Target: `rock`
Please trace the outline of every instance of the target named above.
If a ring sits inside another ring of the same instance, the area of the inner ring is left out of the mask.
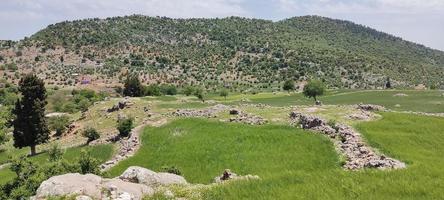
[[[107,110],[108,113],[113,112],[127,108],[128,108],[133,105],[135,104],[127,99],[129,98],[125,98],[125,99],[120,101],[115,105],[108,109]]]
[[[231,172],[231,170],[227,169],[225,169],[223,173],[221,175],[214,178],[214,182],[217,183],[222,183],[226,181],[233,180],[239,180],[246,179],[244,180],[256,179],[260,179],[259,176],[255,175],[250,175],[240,176],[235,173]]]
[[[175,184],[188,184],[186,180],[181,176],[173,174],[167,173],[157,173],[153,171],[140,167],[129,167],[119,178],[123,180],[129,181],[134,183],[138,183],[153,187],[164,186]]]
[[[230,115],[238,115],[240,113],[239,110],[233,109],[232,108],[229,112]]]
[[[154,189],[146,185],[129,182],[126,182],[120,179],[105,179],[102,184],[102,188],[110,193],[111,193],[111,198],[114,199],[142,199],[144,195],[150,195],[154,194]]]
[[[83,195],[79,195],[81,196],[78,196],[74,199],[77,200],[93,200],[91,197]]]
[[[322,105],[322,102],[318,100],[315,102],[315,105],[319,105],[318,106]]]
[[[82,175],[77,173],[71,174],[67,174],[58,176],[54,176],[43,182],[37,190],[36,195],[36,199],[44,199],[45,197],[70,195],[74,194],[85,195],[97,199],[101,199],[101,186],[102,178],[96,175],[90,174]]]
[[[370,104],[358,104],[357,107],[357,109],[360,109],[366,111],[383,111],[386,109],[383,106]]]
[[[404,97],[409,96],[409,95],[402,93],[396,93],[398,94],[394,94],[393,96],[398,97]]]
[[[218,113],[226,110],[230,108],[226,105],[218,104],[217,105],[210,107],[206,109],[197,110],[191,109],[180,109],[172,113],[174,116],[183,117],[201,117],[212,118],[216,117]]]

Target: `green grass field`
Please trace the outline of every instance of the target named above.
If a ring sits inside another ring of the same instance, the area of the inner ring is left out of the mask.
[[[77,147],[66,149],[64,153],[63,158],[69,161],[75,161],[79,156],[79,152],[83,149],[88,150],[90,151],[92,156],[96,158],[101,162],[103,162],[107,160],[112,157],[113,151],[113,146],[109,144],[105,145],[101,145],[85,147]],[[12,179],[16,176],[13,172],[8,169],[10,168],[5,168],[0,170],[0,185],[5,183]],[[48,154],[44,152],[35,156],[30,158],[33,162],[34,161],[39,164],[42,164],[48,161]]]
[[[135,156],[121,163],[110,171],[110,176],[117,176],[129,166],[141,166],[160,171],[162,166],[173,165],[179,168],[189,182],[207,184],[226,167],[239,174],[255,174],[260,176],[261,180],[240,182],[216,187],[204,193],[205,199],[441,199],[444,195],[444,175],[442,171],[444,164],[442,157],[444,153],[443,139],[444,119],[440,118],[396,113],[382,113],[383,119],[378,121],[362,123],[357,126],[371,145],[378,148],[383,152],[407,163],[408,169],[393,171],[364,170],[356,172],[345,171],[340,167],[339,160],[329,140],[320,135],[285,126],[269,126],[256,127],[238,124],[227,124],[195,119],[182,119],[159,128],[147,128],[143,135],[143,146]]]
[[[424,91],[404,90],[333,90],[327,92],[324,96],[318,97],[324,104],[339,105],[346,105],[362,103],[375,104],[382,105],[390,109],[400,111],[414,111],[419,112],[442,113],[444,112],[444,100],[443,91],[435,90]],[[307,105],[313,105],[313,100],[305,97],[300,93],[278,93],[274,95],[271,93],[261,93],[256,95],[246,94],[234,94],[230,96],[225,101],[223,97],[214,96],[211,98],[225,102],[239,102],[243,99],[248,99],[252,103],[261,103],[276,106]],[[407,94],[409,96],[393,96],[399,93]]]

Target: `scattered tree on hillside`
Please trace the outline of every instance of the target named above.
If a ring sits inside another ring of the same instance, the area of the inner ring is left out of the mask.
[[[229,93],[228,94],[228,90],[224,89],[223,88],[220,92],[220,96],[225,98],[225,101],[227,97]]]
[[[50,132],[46,122],[45,114],[46,98],[46,91],[43,80],[32,74],[23,77],[19,83],[19,91],[22,95],[21,99],[17,100],[13,113],[15,116],[13,123],[14,131],[13,129],[14,147],[21,148],[29,146],[31,149],[31,155],[35,155],[36,151],[35,147],[39,144],[46,143],[49,139],[49,134]]]
[[[391,81],[389,77],[387,77],[387,80],[385,85],[387,89],[391,89],[392,88]]]
[[[189,96],[193,94],[195,90],[194,87],[190,86],[188,86],[184,88],[183,93],[187,96]]]
[[[292,80],[288,80],[284,82],[283,88],[284,90],[289,92],[295,89],[294,81]]]
[[[69,123],[69,117],[64,115],[65,116],[60,116],[52,117],[48,119],[48,125],[50,129],[51,130],[55,130],[56,132],[55,136],[61,136],[62,134],[66,129]]]
[[[142,96],[143,92],[143,88],[138,77],[135,75],[128,75],[126,80],[124,84],[123,95],[126,96],[134,97],[138,97]]]
[[[317,80],[311,80],[304,86],[303,91],[304,96],[311,98],[314,98],[315,102],[318,102],[317,97],[323,95],[325,91],[325,87],[323,83],[321,81]]]

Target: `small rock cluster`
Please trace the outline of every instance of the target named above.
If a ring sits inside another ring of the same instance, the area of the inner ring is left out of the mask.
[[[112,107],[108,109],[107,110],[108,113],[114,112],[120,110],[127,108],[133,105],[134,103],[129,101],[128,99],[123,99],[125,100],[120,101],[115,105]]]
[[[185,185],[189,183],[181,176],[168,173],[159,173],[140,167],[129,167],[121,176],[110,179],[103,178],[99,176],[91,174],[84,175],[76,173],[66,174],[52,177],[42,183],[38,189],[35,196],[30,199],[38,200],[45,199],[49,197],[80,195],[75,199],[92,199],[133,200],[137,200],[141,199],[145,196],[153,195],[157,189],[162,186],[177,185]]]
[[[229,109],[229,106],[227,106],[222,104],[219,104],[215,105],[206,109],[197,110],[191,109],[180,109],[172,113],[174,116],[181,117],[198,117],[213,118],[217,117],[217,115],[218,113]]]
[[[297,121],[303,129],[308,129],[320,132],[330,137],[341,154],[345,155],[347,159],[343,167],[349,170],[355,170],[365,168],[390,169],[397,169],[406,168],[405,164],[397,160],[382,155],[378,155],[369,147],[365,143],[360,134],[355,131],[350,127],[346,125],[329,125],[325,120],[315,116],[305,115],[295,112],[291,112],[290,117],[292,121]]]
[[[241,111],[236,109],[232,109],[229,111],[230,115],[236,115],[236,117],[233,117],[228,120],[231,122],[236,122],[248,124],[253,125],[262,125],[268,122],[267,121],[267,120],[259,116],[254,115],[247,113]]]
[[[369,104],[358,104],[357,106],[357,110],[358,109],[366,111],[382,111],[386,110],[385,107],[379,105]]]

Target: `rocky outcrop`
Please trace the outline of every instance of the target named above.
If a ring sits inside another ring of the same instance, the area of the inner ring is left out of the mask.
[[[386,110],[385,107],[379,105],[369,104],[358,104],[357,106],[357,110],[358,109],[366,111],[382,111]]]
[[[113,112],[127,108],[128,108],[134,104],[134,103],[130,101],[126,98],[124,100],[120,101],[115,105],[112,107],[108,109],[107,110],[108,113]]]
[[[174,116],[181,117],[198,117],[213,118],[217,117],[217,115],[218,113],[229,109],[229,106],[228,106],[221,104],[217,104],[217,105],[210,107],[206,109],[197,110],[193,109],[180,109],[172,113]]]
[[[37,200],[41,200],[59,196],[68,196],[73,197],[77,200],[107,199],[112,200],[139,200],[146,196],[150,196],[156,193],[162,193],[174,200],[175,194],[169,189],[169,186],[176,187],[187,188],[191,190],[194,188],[212,187],[216,184],[232,182],[229,180],[248,180],[259,179],[259,177],[251,175],[241,176],[237,175],[229,170],[225,170],[223,174],[215,178],[215,183],[207,185],[197,184],[198,185],[190,184],[181,176],[162,172],[158,173],[141,167],[130,167],[118,177],[110,179],[91,174],[81,175],[83,174],[74,173],[57,176],[52,177],[42,183],[37,190],[36,195],[30,199]]]
[[[181,185],[188,184],[186,180],[181,176],[175,174],[167,173],[157,173],[153,171],[140,167],[130,167],[124,172],[123,173],[119,178],[126,181],[143,184],[152,187],[166,186],[176,184]]]
[[[328,124],[324,119],[314,116],[306,115],[296,112],[291,112],[290,117],[294,124],[296,122],[304,129],[312,130],[323,133],[333,140],[337,150],[347,158],[343,166],[345,169],[354,170],[365,168],[392,169],[398,169],[407,167],[404,163],[381,154],[379,155],[370,147],[366,145],[361,135],[349,126],[341,124],[337,125]]]

